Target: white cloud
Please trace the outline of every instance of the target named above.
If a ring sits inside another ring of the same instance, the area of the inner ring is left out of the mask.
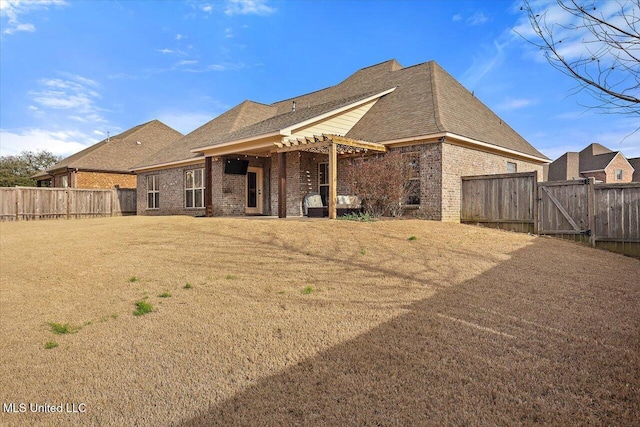
[[[95,105],[95,101],[102,97],[95,89],[100,85],[95,81],[85,77],[66,73],[60,73],[67,78],[45,78],[38,81],[39,87],[35,90],[28,92],[32,99],[34,108],[29,107],[33,111],[49,110],[50,113],[56,110],[62,110],[68,112],[67,118],[80,122],[107,122],[101,114],[104,110]]]
[[[479,25],[483,24],[489,21],[489,18],[482,12],[476,12],[466,20],[467,23],[472,26]]]
[[[201,6],[201,10],[207,13],[212,13],[213,9],[212,5],[210,4],[204,4]]]
[[[228,0],[226,5],[225,14],[229,16],[238,15],[268,15],[274,13],[276,9],[266,5],[267,0]]]
[[[13,131],[0,129],[0,139],[3,143],[0,147],[0,155],[15,155],[25,150],[35,151],[40,150],[46,150],[56,155],[67,156],[83,149],[97,141],[93,138],[81,132],[74,130],[50,130],[34,128],[18,131]]]
[[[497,105],[496,109],[510,111],[519,109],[535,104],[535,100],[531,99],[516,99],[508,98],[498,105]]]
[[[225,38],[233,38],[232,28],[226,28],[225,31]]]
[[[175,66],[179,66],[192,65],[196,64],[199,62],[196,60],[181,60],[175,64]]]
[[[7,23],[4,27],[3,33],[9,35],[15,34],[17,32],[32,32],[36,31],[36,27],[31,23],[22,22],[22,16],[26,15],[34,11],[41,10],[48,10],[48,6],[64,6],[68,4],[63,0],[0,0],[0,18],[6,19]]]
[[[456,14],[452,17],[452,21],[456,22],[462,20],[462,16],[460,14]]]
[[[185,36],[181,34],[176,34],[175,40],[180,40],[184,38],[185,38]]]
[[[165,48],[161,49],[156,49],[156,51],[161,53],[164,54],[169,54],[176,53],[173,50]]]
[[[472,65],[466,70],[461,79],[462,83],[471,90],[476,86],[483,77],[500,65],[504,61],[505,55],[504,49],[506,45],[500,43],[495,39],[493,45],[484,47],[482,54],[478,56],[477,55],[473,57]]]
[[[102,136],[106,134],[103,131],[99,130],[95,130],[94,129],[93,134],[100,136]]]

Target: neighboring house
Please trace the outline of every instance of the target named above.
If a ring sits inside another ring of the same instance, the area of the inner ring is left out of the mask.
[[[632,179],[633,182],[640,182],[640,157],[635,157],[637,158],[631,158],[627,159],[630,164],[634,169],[634,171]]]
[[[164,149],[184,135],[157,120],[153,120],[130,129],[120,134],[108,138],[62,160],[48,169],[33,176],[39,186],[102,189],[107,189],[115,187],[126,188],[136,188],[136,176],[129,169],[160,149]]]
[[[612,151],[600,144],[594,143],[588,146],[580,152],[567,152],[549,165],[548,180],[553,181],[581,179],[592,177],[598,182],[609,183],[621,183],[632,182],[635,168],[625,156],[620,152],[616,151]]]
[[[267,105],[247,100],[131,168],[138,174],[138,215],[186,214],[193,215],[237,215],[256,214],[301,216],[303,212],[303,199],[307,193],[319,193],[332,216],[338,195],[352,195],[344,173],[357,159],[372,153],[400,150],[414,170],[411,179],[419,181],[419,190],[409,198],[407,206],[415,215],[436,220],[459,220],[461,176],[515,172],[537,171],[542,180],[542,165],[550,161],[525,140],[437,64],[433,61],[404,68],[394,59],[358,71],[337,85]]]

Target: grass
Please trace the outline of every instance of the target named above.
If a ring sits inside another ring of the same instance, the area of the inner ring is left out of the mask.
[[[45,344],[44,348],[47,349],[52,349],[58,347],[59,345],[57,342],[53,341],[47,341]]]
[[[236,275],[228,274],[225,276],[226,281],[227,280],[233,280],[237,279],[237,276]]]
[[[139,279],[135,276],[133,276],[129,278],[129,282],[132,283],[139,282]]]
[[[168,298],[172,296],[171,293],[167,292],[163,292],[158,295],[158,297],[163,298]]]
[[[68,324],[62,324],[53,322],[49,322],[48,324],[52,332],[59,335],[70,334],[75,333],[79,331],[81,327],[77,326],[73,326]]]
[[[140,316],[153,312],[153,305],[143,300],[135,302],[136,310],[132,313],[136,316]]]
[[[186,289],[192,289],[193,287],[190,283],[186,283],[183,288]]]
[[[418,240],[417,236],[413,236],[413,235],[409,237],[408,240],[410,241],[414,241]]]
[[[308,295],[314,292],[314,288],[311,286],[307,286],[301,291],[303,295]]]
[[[0,337],[0,395],[7,400],[13,396],[34,397],[43,402],[55,402],[63,394],[85,398],[93,424],[104,425],[202,425],[292,425],[453,425],[532,425],[637,425],[640,355],[638,313],[640,293],[637,282],[638,260],[562,241],[457,224],[415,220],[369,222],[169,217],[140,216],[63,221],[0,222]],[[118,320],[94,324],[73,335],[54,335],[46,323],[52,320],[73,325],[119,313]],[[147,290],[154,315],[131,319],[134,303],[141,300]],[[51,425],[51,414],[24,413],[17,424]],[[45,342],[59,340],[61,350],[43,351]],[[177,295],[168,301],[156,297],[165,290]],[[128,283],[132,270],[143,284]],[[181,291],[187,281],[198,291]],[[310,284],[315,290],[306,296],[301,291]],[[172,401],[172,411],[156,403]],[[225,279],[227,274],[238,274],[238,280]]]
[[[341,220],[351,221],[370,222],[375,220],[374,216],[373,218],[369,213],[348,213],[336,218],[336,219]]]

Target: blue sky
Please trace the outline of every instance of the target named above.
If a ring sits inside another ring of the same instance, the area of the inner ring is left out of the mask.
[[[270,103],[336,84],[357,70],[395,57],[404,66],[435,60],[539,150],[552,159],[569,150],[578,151],[591,142],[599,142],[630,157],[640,156],[640,132],[632,133],[639,125],[638,118],[598,113],[585,107],[595,103],[585,94],[572,95],[576,83],[551,67],[535,48],[513,32],[514,28],[526,34],[530,29],[519,1],[276,1],[245,0],[195,1],[99,1],[51,0],[29,1],[1,0],[0,67],[0,154],[5,155],[42,148],[66,156],[106,137],[156,118],[185,134],[246,99]],[[582,48],[578,38],[565,47],[577,52]],[[548,7],[549,0],[533,1],[535,7]]]

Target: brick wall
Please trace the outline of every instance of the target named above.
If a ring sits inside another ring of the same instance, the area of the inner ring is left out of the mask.
[[[507,173],[507,162],[517,163],[517,172],[525,172],[538,171],[538,180],[542,180],[542,165],[514,159],[507,157],[447,143],[441,144],[442,148],[442,208],[441,219],[445,221],[460,221],[460,210],[461,176]]]
[[[632,181],[634,171],[629,163],[622,155],[618,154],[614,158],[605,170],[606,174],[606,180],[603,182],[610,183],[627,183]],[[620,168],[623,172],[622,180],[616,180],[616,170],[620,170]]]
[[[200,164],[192,165],[137,174],[137,215],[185,215],[196,216],[205,214],[205,208],[185,208],[185,190],[184,185],[185,175],[185,171],[195,169],[204,168],[204,163]],[[150,175],[159,175],[159,209],[147,209],[147,198],[146,177]]]
[[[79,171],[75,173],[74,186],[76,188],[99,189],[110,189],[118,186],[121,188],[136,188],[137,184],[136,176],[131,174],[124,174],[100,172],[93,172]]]

